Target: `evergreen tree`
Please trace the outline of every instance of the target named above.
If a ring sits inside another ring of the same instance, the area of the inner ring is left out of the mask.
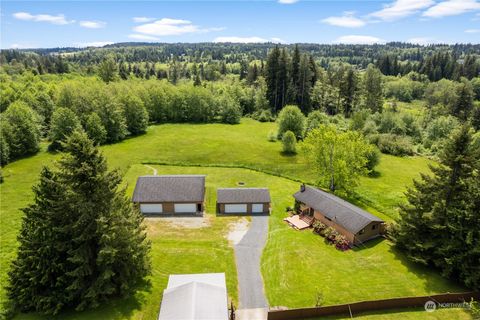
[[[15,310],[25,312],[33,311],[49,314],[56,314],[67,307],[79,310],[96,306],[112,297],[125,297],[133,294],[138,287],[145,283],[145,276],[149,274],[150,264],[148,256],[149,244],[146,239],[145,228],[142,224],[143,217],[138,209],[134,208],[126,196],[125,189],[120,189],[121,177],[117,171],[108,171],[106,160],[85,134],[77,131],[68,138],[64,148],[66,152],[54,169],[43,168],[39,184],[34,187],[35,200],[24,211],[25,215],[19,237],[19,248],[17,257],[13,262],[9,277],[8,296]]]
[[[272,112],[276,113],[282,107],[281,103],[280,94],[279,71],[279,67],[280,49],[276,46],[269,54],[267,58],[265,77],[266,82],[267,86],[267,98],[270,104]]]
[[[297,81],[296,95],[296,102],[304,114],[308,114],[311,109],[311,96],[310,98],[312,88],[311,86],[312,80],[311,65],[310,67],[309,57],[305,54],[301,56],[299,67],[299,77]]]
[[[432,265],[442,270],[445,276],[454,277],[460,280],[467,286],[475,290],[480,289],[480,227],[480,201],[479,150],[473,147],[472,140],[472,132],[468,124],[453,132],[440,155],[440,165],[431,167],[432,175],[422,174],[421,181],[414,181],[414,188],[408,190],[407,195],[408,204],[401,206],[400,220],[393,230],[392,235],[398,247],[405,252],[412,261],[419,262],[426,265]]]
[[[457,86],[456,91],[456,96],[457,94],[456,100],[452,107],[451,113],[456,116],[462,120],[466,120],[470,115],[473,108],[473,104],[474,96],[473,89],[471,83],[465,79]]]
[[[104,82],[108,83],[114,81],[115,81],[117,73],[117,65],[114,60],[112,56],[109,56],[102,61],[98,67],[98,73],[100,77]]]
[[[376,68],[372,65],[369,65],[364,75],[364,107],[369,109],[373,112],[381,112],[383,108],[383,97],[382,76],[381,72]]]
[[[351,115],[355,107],[357,100],[358,86],[358,82],[356,74],[352,67],[348,66],[345,72],[342,72],[341,79],[339,85],[339,92],[342,106],[342,110],[345,116],[348,117]]]

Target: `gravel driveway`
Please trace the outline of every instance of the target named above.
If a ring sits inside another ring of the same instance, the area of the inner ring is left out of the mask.
[[[264,292],[263,280],[261,275],[260,264],[261,255],[266,242],[268,230],[268,222],[269,216],[252,216],[252,220],[249,229],[240,242],[234,246],[239,286],[239,309],[243,309],[264,308],[268,306]]]

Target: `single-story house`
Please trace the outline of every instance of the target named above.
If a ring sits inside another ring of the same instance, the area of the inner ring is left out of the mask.
[[[196,320],[200,319],[209,320],[229,320],[228,309],[228,301],[225,277],[225,273],[209,273],[207,274],[194,274],[170,275],[167,287],[164,291],[158,320]]]
[[[138,178],[135,188],[132,201],[139,205],[141,212],[148,215],[167,214],[200,214],[204,212],[205,192],[205,175],[160,175],[158,176],[142,176]]]
[[[346,201],[334,195],[313,187],[302,185],[300,189],[294,196],[297,202],[299,212],[313,217],[324,224],[333,228],[338,232],[346,237],[349,242],[356,245],[381,235],[384,229],[384,221],[377,217]]]
[[[271,200],[269,190],[266,188],[219,188],[217,191],[217,212],[224,214],[268,214],[270,211],[270,206]]]

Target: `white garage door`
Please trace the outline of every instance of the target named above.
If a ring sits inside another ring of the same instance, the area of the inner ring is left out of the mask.
[[[151,213],[161,213],[163,212],[163,208],[162,204],[141,204],[140,207],[141,212],[144,213],[148,214]]]
[[[247,213],[247,205],[245,204],[225,204],[225,213]]]
[[[196,204],[194,203],[192,204],[174,204],[174,209],[175,213],[195,213],[196,211]]]
[[[252,212],[255,213],[262,213],[264,212],[263,205],[264,204],[252,204]]]

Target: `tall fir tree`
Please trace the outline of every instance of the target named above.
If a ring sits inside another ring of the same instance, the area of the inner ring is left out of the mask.
[[[106,159],[83,132],[76,131],[68,139],[64,146],[66,153],[53,169],[44,168],[41,174],[39,184],[33,188],[35,196],[33,203],[23,210],[25,214],[18,240],[20,244],[17,257],[12,264],[8,289],[8,295],[14,309],[22,311],[33,311],[49,314],[56,314],[67,307],[79,310],[97,306],[111,297],[124,297],[130,295],[143,284],[150,270],[149,248],[142,216],[138,209],[133,207],[126,195],[124,188],[120,188],[121,176],[117,171],[108,171]]]
[[[373,112],[381,112],[383,108],[383,96],[382,75],[380,71],[375,67],[373,65],[369,65],[364,75],[364,81],[363,79],[364,87],[364,107],[371,110]]]
[[[408,190],[407,195],[408,204],[401,206],[400,218],[398,224],[394,226],[392,236],[398,247],[413,261],[439,268],[445,276],[455,278],[461,281],[467,286],[476,290],[480,289],[480,180],[479,172],[480,168],[480,158],[479,151],[472,143],[472,131],[467,123],[454,132],[446,143],[440,157],[440,165],[431,167],[432,175],[422,174],[421,181],[414,181],[414,188]]]
[[[276,113],[281,108],[280,97],[280,90],[278,76],[279,70],[279,66],[280,50],[278,46],[274,46],[276,47],[268,54],[265,70],[265,78],[267,86],[267,98],[269,102],[272,112]]]

